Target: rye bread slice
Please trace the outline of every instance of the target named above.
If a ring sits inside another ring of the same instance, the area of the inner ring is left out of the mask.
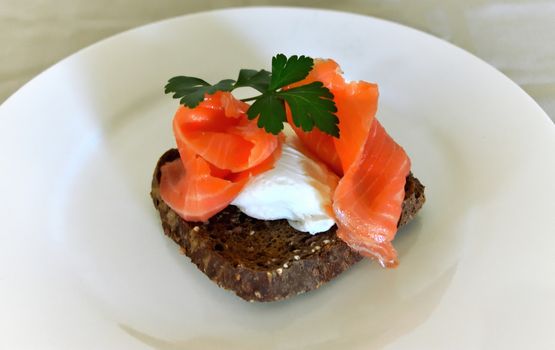
[[[363,258],[352,250],[336,236],[336,226],[326,232],[314,235],[297,231],[290,226],[286,220],[264,221],[248,217],[233,206],[229,206],[206,222],[186,222],[164,203],[159,194],[160,170],[161,166],[178,158],[180,153],[175,149],[171,149],[162,155],[156,166],[152,182],[151,196],[161,218],[164,233],[179,245],[183,253],[188,256],[197,267],[221,287],[233,291],[240,297],[248,301],[277,301],[318,288]],[[424,186],[409,173],[405,188],[405,197],[402,214],[398,225],[402,226],[411,220],[424,203]]]

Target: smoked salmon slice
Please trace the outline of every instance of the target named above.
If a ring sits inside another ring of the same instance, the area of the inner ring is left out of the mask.
[[[405,194],[404,189],[406,178],[410,170],[410,161],[403,149],[389,136],[377,120],[373,120],[367,140],[359,155],[340,181],[334,194],[333,205],[338,224],[337,236],[343,240],[353,249],[363,255],[377,258],[383,267],[394,267],[398,264],[397,253],[391,242],[395,236]]]
[[[365,143],[371,124],[377,109],[378,93],[377,85],[363,81],[346,83],[343,78],[338,64],[332,60],[315,60],[314,67],[305,79],[289,86],[294,87],[317,81],[321,82],[333,93],[339,120],[340,138],[335,138],[316,129],[309,132],[304,132],[292,123],[292,116],[288,112],[288,120],[299,137],[306,145],[315,154],[340,176],[350,167]]]
[[[384,267],[393,267],[398,264],[396,251],[391,243],[395,235],[403,201],[405,180],[410,170],[410,160],[404,151],[387,133],[375,118],[378,98],[378,90],[377,85],[362,81],[346,83],[337,64],[334,60],[316,60],[313,69],[305,79],[291,86],[292,87],[320,81],[333,93],[339,121],[340,138],[334,138],[316,129],[306,133],[293,124],[290,114],[288,119],[294,130],[307,147],[339,175],[343,176],[340,180],[333,197],[333,207],[338,227],[337,236],[345,241],[350,247],[365,256],[377,258]]]
[[[173,122],[173,129],[181,159],[164,165],[161,169],[160,193],[163,200],[184,219],[190,221],[205,221],[231,203],[245,185],[250,177],[271,168],[279,156],[281,148],[281,139],[258,128],[255,121],[249,121],[246,114],[249,105],[236,99],[228,92],[220,92],[207,96],[195,109],[181,106],[176,113]]]

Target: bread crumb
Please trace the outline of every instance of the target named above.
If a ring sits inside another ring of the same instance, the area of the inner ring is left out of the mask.
[[[289,267],[288,263],[284,263],[283,266],[283,268],[288,268]]]
[[[315,246],[314,248],[315,250],[319,250],[322,248],[319,246]]]
[[[198,226],[194,226],[192,230],[195,232],[199,232],[200,231],[200,227]]]
[[[259,291],[255,291],[254,293],[255,297],[259,298],[260,300],[261,296],[261,293]]]
[[[250,236],[251,234],[251,236],[255,234],[255,231],[253,230],[251,230],[249,234]]]
[[[283,271],[283,269],[282,268],[278,268],[277,270],[276,268],[276,271],[278,275],[282,275]]]
[[[330,242],[330,240],[326,239],[324,240],[323,241],[324,244],[329,244]]]
[[[295,255],[294,258],[296,260],[300,260],[300,256],[299,255]]]
[[[241,279],[241,278],[240,274],[236,274],[235,276],[235,280],[240,281]]]

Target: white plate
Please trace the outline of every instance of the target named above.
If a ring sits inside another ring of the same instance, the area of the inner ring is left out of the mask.
[[[555,349],[555,181],[555,127],[535,102],[505,76],[473,56],[445,42],[409,28],[373,18],[327,11],[279,8],[250,8],[211,12],[176,18],[135,29],[98,43],[66,59],[39,75],[4,103],[0,110],[0,219],[0,348],[5,349],[282,349]],[[427,187],[428,202],[416,221],[401,231],[395,242],[402,262],[397,270],[385,270],[366,260],[319,290],[282,303],[249,304],[216,286],[194,267],[161,232],[160,222],[149,198],[150,178],[157,157],[174,143],[169,125],[177,103],[161,91],[168,77],[183,73],[214,80],[234,76],[240,67],[269,68],[271,56],[278,52],[336,58],[349,78],[379,82],[381,92],[379,118],[412,157],[414,172]]]

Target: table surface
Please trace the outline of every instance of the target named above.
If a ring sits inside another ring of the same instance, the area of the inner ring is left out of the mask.
[[[424,31],[449,41],[469,51],[493,65],[517,83],[535,99],[553,120],[555,116],[555,1],[513,0],[498,1],[490,0],[342,0],[288,0],[284,1],[256,0],[94,0],[2,0],[0,6],[0,103],[41,71],[74,52],[99,40],[130,28],[165,18],[201,11],[227,7],[267,5],[317,7],[365,14],[398,22]]]

